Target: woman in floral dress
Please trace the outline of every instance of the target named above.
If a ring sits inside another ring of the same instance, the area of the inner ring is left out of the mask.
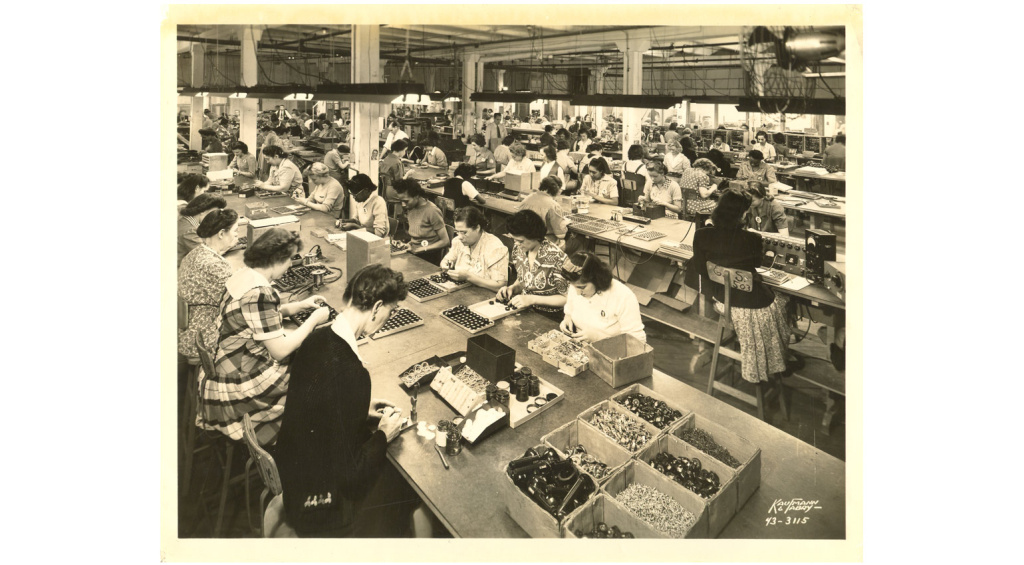
[[[560,313],[565,304],[568,284],[561,272],[567,258],[566,254],[556,245],[546,239],[547,227],[544,220],[536,213],[530,210],[521,210],[507,220],[506,228],[515,242],[511,256],[518,278],[514,284],[501,287],[497,293],[497,300],[507,301],[518,308],[533,306],[539,311]]]

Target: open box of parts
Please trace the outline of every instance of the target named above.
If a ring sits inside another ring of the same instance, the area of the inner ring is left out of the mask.
[[[658,429],[654,426],[631,413],[621,405],[611,400],[605,400],[580,413],[577,419],[614,443],[629,452],[633,455],[654,439],[663,434],[663,431]],[[615,419],[635,422],[635,427],[646,432],[647,440],[636,444],[632,449],[630,445],[624,445],[604,431],[600,427],[592,422],[596,414],[603,410],[609,410]]]
[[[631,514],[644,521],[662,537],[673,537],[670,533],[659,530],[656,525],[645,521],[617,497],[632,484],[637,483],[651,488],[669,497],[694,516],[694,523],[685,531],[681,538],[708,538],[708,519],[705,502],[699,496],[684,488],[678,486],[673,481],[642,462],[635,460],[631,460],[613,475],[601,488],[602,492],[615,499]]]
[[[586,466],[576,465],[584,472],[590,474],[599,485],[607,480],[614,472],[631,459],[631,454],[608,437],[576,418],[542,437],[542,443],[553,448],[564,458],[570,458],[569,454],[572,448],[577,445],[582,445],[588,455],[592,456],[607,466],[604,473],[596,473],[588,471]]]
[[[685,430],[701,429],[708,433],[718,445],[726,450],[735,460],[730,463],[724,453],[708,454],[734,471],[737,494],[737,511],[743,506],[760,486],[761,478],[761,450],[748,440],[736,434],[727,428],[713,421],[694,413],[673,424],[668,434],[681,439]],[[694,446],[700,453],[706,453],[698,446]],[[739,464],[735,468],[732,464]]]
[[[622,533],[628,532],[633,538],[644,539],[661,538],[665,537],[632,513],[613,498],[604,493],[600,493],[578,508],[563,521],[562,528],[563,537],[572,539],[583,537],[594,531],[599,523],[603,523],[609,531],[614,527]]]
[[[558,520],[518,487],[508,474],[508,465],[502,470],[499,485],[500,495],[504,499],[509,516],[532,538],[556,538],[561,537],[561,525]],[[596,496],[599,492],[597,483],[594,482],[594,491],[589,497]],[[581,472],[581,475],[593,480],[589,475]],[[567,519],[571,512],[563,519]]]
[[[709,537],[717,537],[736,513],[737,486],[735,480],[735,473],[731,468],[673,435],[663,435],[650,443],[638,453],[637,459],[650,466],[670,481],[674,487],[696,494],[703,499],[707,508]],[[716,474],[719,480],[719,487],[717,492],[706,499],[673,479],[670,475],[657,470],[654,462],[655,456],[665,451],[675,457],[695,458],[700,461],[702,470],[706,469]]]
[[[557,368],[562,372],[573,377],[588,369],[588,359],[585,345],[556,329],[536,337],[528,343],[528,348],[541,356],[544,362]]]
[[[590,370],[614,388],[629,384],[652,375],[654,359],[652,347],[628,334],[621,334],[591,343],[586,346]]]
[[[668,398],[642,385],[634,384],[611,396],[612,400],[625,407],[631,412],[635,413],[640,410],[631,407],[626,404],[630,396],[640,394],[652,399],[656,402],[663,402],[668,409],[681,414],[677,417],[667,419],[663,415],[661,421],[652,421],[648,420],[639,414],[635,414],[644,419],[660,430],[668,430],[691,414],[691,412],[680,406]]]

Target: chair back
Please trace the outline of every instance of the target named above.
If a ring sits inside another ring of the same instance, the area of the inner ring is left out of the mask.
[[[743,292],[752,292],[753,288],[753,274],[749,271],[739,269],[723,267],[711,261],[707,261],[707,270],[709,278],[713,281],[724,286],[724,314],[723,319],[727,322],[731,323],[731,294],[733,289]]]
[[[619,205],[623,207],[629,207],[638,202],[639,197],[643,195],[646,181],[646,177],[639,174],[628,172],[623,172],[620,183],[619,198]]]
[[[681,212],[679,215],[681,219],[691,220],[693,216],[688,210],[688,202],[700,200],[699,194],[697,190],[689,188],[681,188],[682,200]]]
[[[243,438],[248,449],[251,457],[256,463],[259,474],[264,484],[272,495],[276,496],[282,493],[282,487],[276,463],[271,455],[259,445],[251,419],[250,414],[243,414]]]
[[[197,329],[196,336],[196,346],[203,371],[203,377],[202,382],[198,382],[195,390],[195,394],[197,411],[202,422],[206,422],[205,405],[202,400],[205,390],[206,381],[216,372],[213,355],[210,350],[205,344],[202,331]]]
[[[456,207],[454,199],[442,196],[438,196],[436,199],[436,203],[442,214],[445,224],[453,224]]]

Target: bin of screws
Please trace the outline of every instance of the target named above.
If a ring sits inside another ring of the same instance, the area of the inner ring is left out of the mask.
[[[562,458],[556,450],[542,445],[526,450],[523,456],[510,462],[505,469],[505,496],[510,516],[532,537],[560,537],[560,523],[570,514],[597,492],[597,486],[592,477],[579,471],[570,460]]]
[[[579,418],[587,423],[628,451],[634,453],[641,449],[651,440],[659,435],[659,430],[649,423],[641,420],[631,414],[621,406],[611,401],[604,401],[580,414]]]
[[[563,457],[572,459],[577,466],[590,475],[600,484],[604,482],[613,472],[630,460],[632,455],[614,441],[597,430],[578,419],[574,419],[559,427],[542,437],[541,441],[546,445],[555,448]]]
[[[589,500],[569,516],[563,523],[563,536],[570,539],[575,538],[606,539],[657,538],[664,537],[633,514],[613,498],[604,493],[600,493]]]
[[[731,429],[698,414],[691,414],[672,425],[667,435],[676,438],[692,448],[694,452],[710,455],[707,459],[703,458],[705,467],[711,467],[717,462],[734,474],[737,493],[737,509],[741,508],[760,486],[761,476],[761,450],[750,441],[738,435]]]
[[[708,538],[708,519],[706,502],[693,493],[678,486],[649,466],[633,459],[611,477],[604,485],[603,492],[620,504],[631,514],[639,519],[662,536],[673,538]]]
[[[700,428],[689,428],[679,430],[678,437],[697,448],[734,469],[739,467],[742,464],[730,453],[728,449],[718,444],[712,435]]]

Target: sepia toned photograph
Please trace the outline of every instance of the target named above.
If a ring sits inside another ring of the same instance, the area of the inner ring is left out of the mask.
[[[162,302],[177,305],[162,334],[161,556],[168,561],[380,560],[399,561],[746,561],[767,559],[762,549],[786,540],[784,560],[862,561],[861,225],[862,221],[862,17],[856,6],[734,7],[668,5],[528,6],[539,17],[501,17],[494,6],[268,6],[169,6],[161,28],[161,164]],[[553,547],[525,540],[560,539]]]

